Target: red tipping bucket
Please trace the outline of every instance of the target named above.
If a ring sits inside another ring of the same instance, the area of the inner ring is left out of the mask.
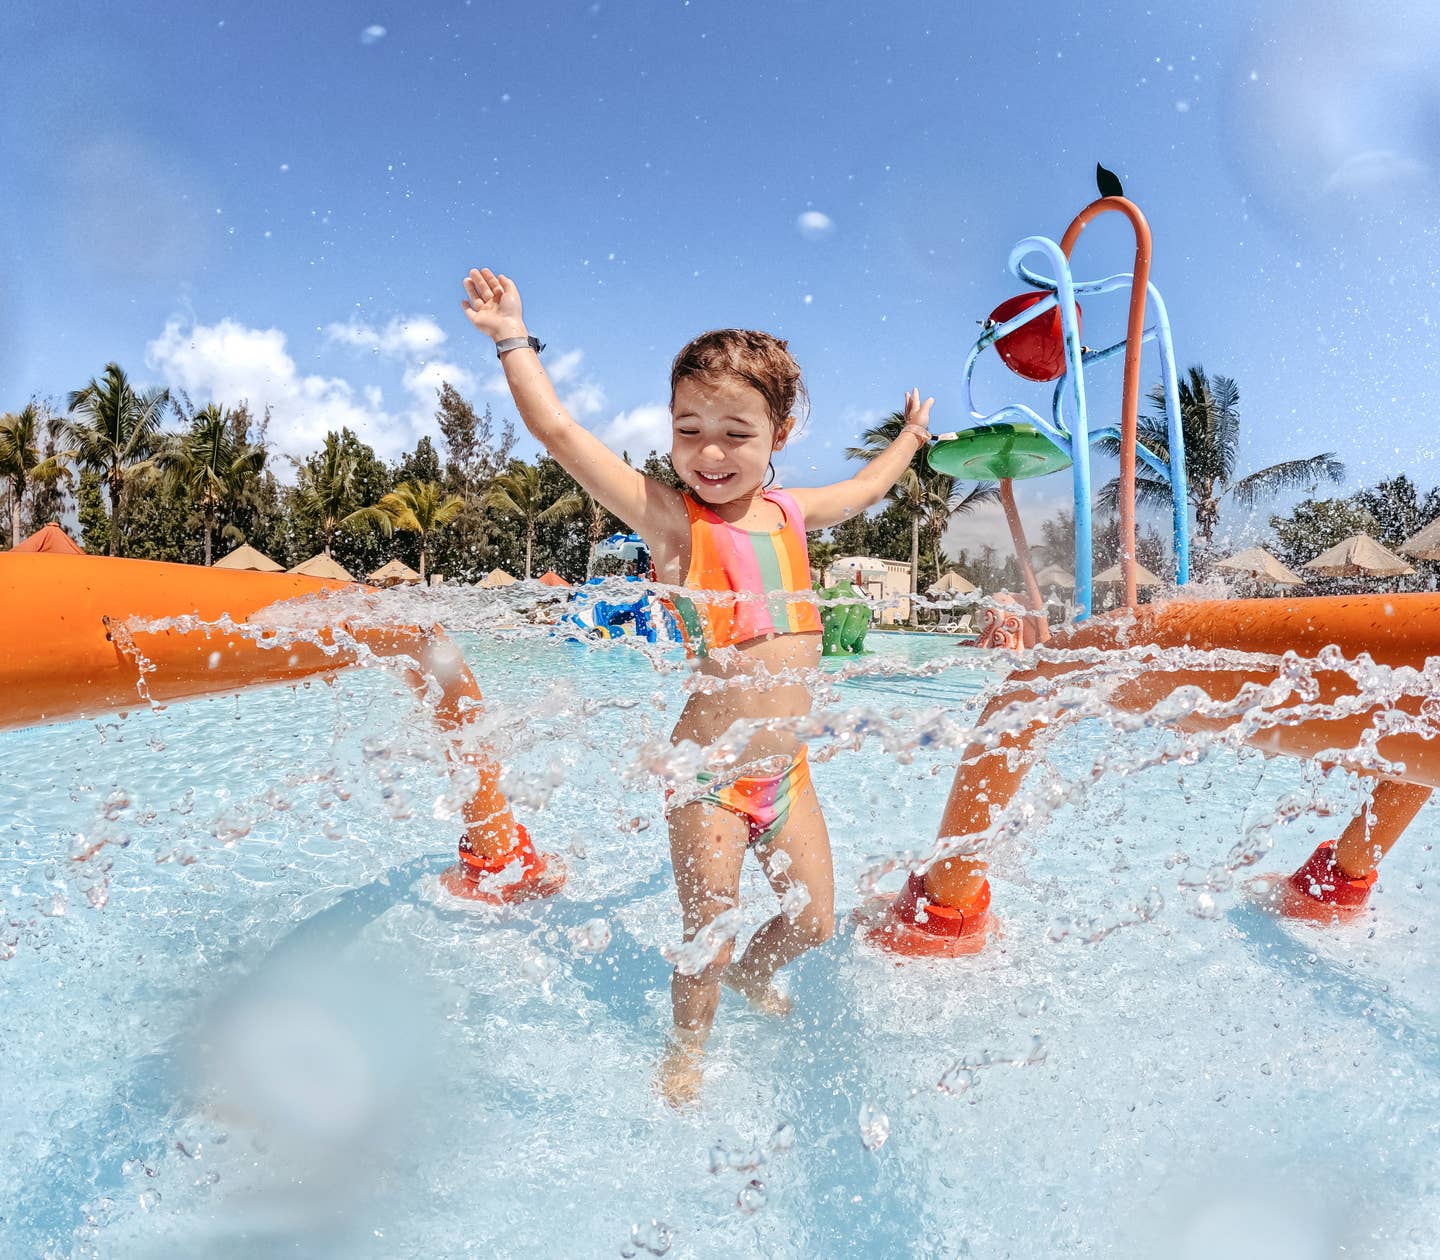
[[[1059,306],[995,342],[996,349],[1007,366],[1026,379],[1041,382],[1058,379],[1066,370],[1063,332]],[[1035,291],[1018,295],[1003,302],[990,313],[989,321],[996,325],[1004,324],[1037,303],[1051,296],[1048,292]],[[1077,303],[1077,329],[1081,309]]]

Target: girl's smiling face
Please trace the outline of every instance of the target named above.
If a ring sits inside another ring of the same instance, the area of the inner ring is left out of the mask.
[[[771,420],[765,399],[759,391],[744,382],[728,377],[711,380],[690,376],[676,383],[672,400],[672,463],[679,478],[711,505],[744,499],[764,487],[772,453],[782,447],[793,422],[788,419],[779,429]]]

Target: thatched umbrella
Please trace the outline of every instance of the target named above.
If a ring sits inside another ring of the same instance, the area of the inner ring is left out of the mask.
[[[1401,553],[1416,559],[1432,561],[1440,561],[1440,517],[1438,517],[1400,545],[1398,549]]]
[[[293,574],[343,581],[355,581],[350,573],[330,557],[323,553],[319,553],[289,570]]]
[[[1075,582],[1074,575],[1059,564],[1050,564],[1040,569],[1036,574],[1037,584],[1042,587],[1053,587],[1073,589]]]
[[[1150,587],[1164,585],[1163,579],[1152,573],[1144,566],[1136,562],[1136,587]],[[1125,579],[1122,565],[1118,562],[1093,577],[1094,583],[1121,582]]]
[[[214,563],[213,567],[219,569],[283,573],[284,567],[248,544],[242,544],[224,557]]]
[[[493,569],[480,581],[478,585],[485,588],[496,588],[510,585],[516,583],[517,579],[506,571],[497,567]]]
[[[927,589],[927,594],[931,596],[956,595],[963,595],[977,592],[978,588],[966,578],[953,570],[949,570]]]
[[[419,573],[397,558],[391,560],[369,575],[367,581],[382,586],[391,586],[401,584],[418,584],[421,580]]]
[[[1373,577],[1400,576],[1414,573],[1414,568],[1365,533],[1361,532],[1342,541],[1305,564],[1304,568],[1322,576],[1341,577]]]
[[[1242,551],[1216,563],[1215,568],[1232,572],[1277,585],[1287,586],[1302,585],[1305,579],[1296,574],[1263,548],[1253,547]]]

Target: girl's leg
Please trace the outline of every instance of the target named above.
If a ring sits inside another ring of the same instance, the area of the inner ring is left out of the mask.
[[[689,945],[721,914],[737,907],[741,872],[749,834],[745,821],[729,811],[703,802],[696,802],[674,811],[669,818],[672,863],[682,912],[684,940]],[[672,1004],[676,1029],[691,1042],[702,1045],[713,1022],[720,995],[720,979],[733,954],[734,934],[717,948],[713,958],[693,974],[683,974],[678,968],[672,975]]]
[[[766,1001],[774,973],[806,951],[827,941],[834,932],[834,878],[828,831],[812,784],[807,783],[779,834],[756,850],[766,876],[785,907],[754,934],[741,959],[726,973],[725,981],[754,1001]]]

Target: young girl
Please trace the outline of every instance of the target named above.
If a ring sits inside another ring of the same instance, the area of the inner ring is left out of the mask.
[[[902,432],[888,448],[851,479],[814,489],[768,490],[772,458],[794,432],[796,400],[804,395],[799,369],[783,342],[763,332],[730,329],[703,334],[681,350],[671,368],[672,464],[686,491],[674,490],[634,470],[566,412],[540,363],[538,342],[528,334],[515,282],[484,268],[466,276],[464,310],[474,327],[494,339],[518,412],[529,431],[590,494],[646,540],[658,581],[697,592],[695,601],[677,601],[689,644],[703,671],[724,684],[692,693],[671,739],[710,749],[739,721],[800,717],[810,712],[811,695],[801,679],[821,661],[821,624],[811,591],[806,534],[841,522],[879,502],[927,441],[931,400],[907,393]],[[671,980],[675,1038],[661,1071],[661,1088],[673,1103],[694,1098],[700,1083],[700,1053],[715,1017],[722,981],[759,1005],[781,1008],[770,982],[780,968],[833,934],[833,873],[827,830],[809,775],[805,746],[795,735],[761,725],[722,776],[700,775],[708,789],[676,793],[667,810],[672,860],[687,943],[736,903],[746,849],[753,849],[786,910],[759,928],[738,962],[731,965],[733,933],[715,932],[720,945],[706,966],[677,968]]]

